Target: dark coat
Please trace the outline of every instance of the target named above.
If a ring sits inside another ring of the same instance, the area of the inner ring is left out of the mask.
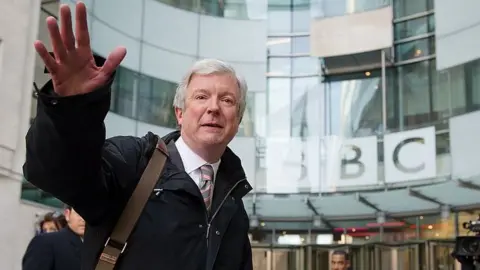
[[[82,242],[80,237],[68,228],[65,228],[57,232],[40,234],[34,237],[29,244],[22,260],[22,269],[25,270],[81,270],[80,263]]]
[[[41,189],[52,194],[75,209],[87,222],[84,251],[82,261],[83,269],[93,269],[107,238],[144,170],[157,142],[157,136],[149,132],[143,137],[120,136],[105,140],[105,127],[103,121],[109,109],[111,82],[103,88],[88,94],[61,98],[54,95],[49,81],[39,93],[37,115],[26,137],[27,151],[24,172],[26,179]],[[212,215],[208,216],[198,187],[184,170],[182,162],[173,142],[179,137],[179,132],[173,132],[163,138],[168,145],[170,157],[156,187],[161,192],[153,192],[129,240],[125,250],[118,262],[116,269],[209,270],[252,270],[251,246],[248,237],[249,221],[242,199],[252,188],[247,180],[239,158],[229,149],[224,153],[215,184]]]

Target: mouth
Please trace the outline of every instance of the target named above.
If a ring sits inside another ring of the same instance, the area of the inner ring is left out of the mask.
[[[219,124],[215,123],[205,123],[207,124],[203,124],[200,126],[205,127],[219,128],[223,128],[223,126]]]

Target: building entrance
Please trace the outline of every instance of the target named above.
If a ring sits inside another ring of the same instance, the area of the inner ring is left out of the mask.
[[[398,244],[374,243],[370,243],[362,245],[308,245],[296,246],[274,245],[253,245],[253,252],[254,270],[326,270],[331,269],[331,255],[336,250],[343,250],[348,252],[352,270],[422,270],[426,269],[431,270],[459,270],[460,266],[450,255],[454,247],[454,241],[421,241]]]

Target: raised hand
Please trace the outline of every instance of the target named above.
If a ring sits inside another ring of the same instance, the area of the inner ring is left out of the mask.
[[[87,23],[87,16],[85,4],[79,1],[76,5],[76,26],[74,37],[72,26],[72,20],[70,8],[66,5],[61,5],[60,10],[60,19],[61,23],[60,30],[55,18],[49,16],[46,21],[53,49],[54,57],[51,56],[42,42],[37,40],[34,45],[37,52],[43,60],[48,71],[50,72],[55,92],[61,96],[68,96],[84,94],[91,92],[107,83],[111,75],[119,65],[126,55],[126,49],[123,47],[118,47],[111,52],[106,61],[102,67],[97,66],[94,59],[90,45],[90,40]]]

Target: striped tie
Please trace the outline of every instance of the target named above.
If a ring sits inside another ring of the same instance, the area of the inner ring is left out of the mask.
[[[208,211],[210,210],[212,198],[213,196],[213,167],[210,165],[204,165],[200,167],[201,173],[200,190],[202,195]]]

